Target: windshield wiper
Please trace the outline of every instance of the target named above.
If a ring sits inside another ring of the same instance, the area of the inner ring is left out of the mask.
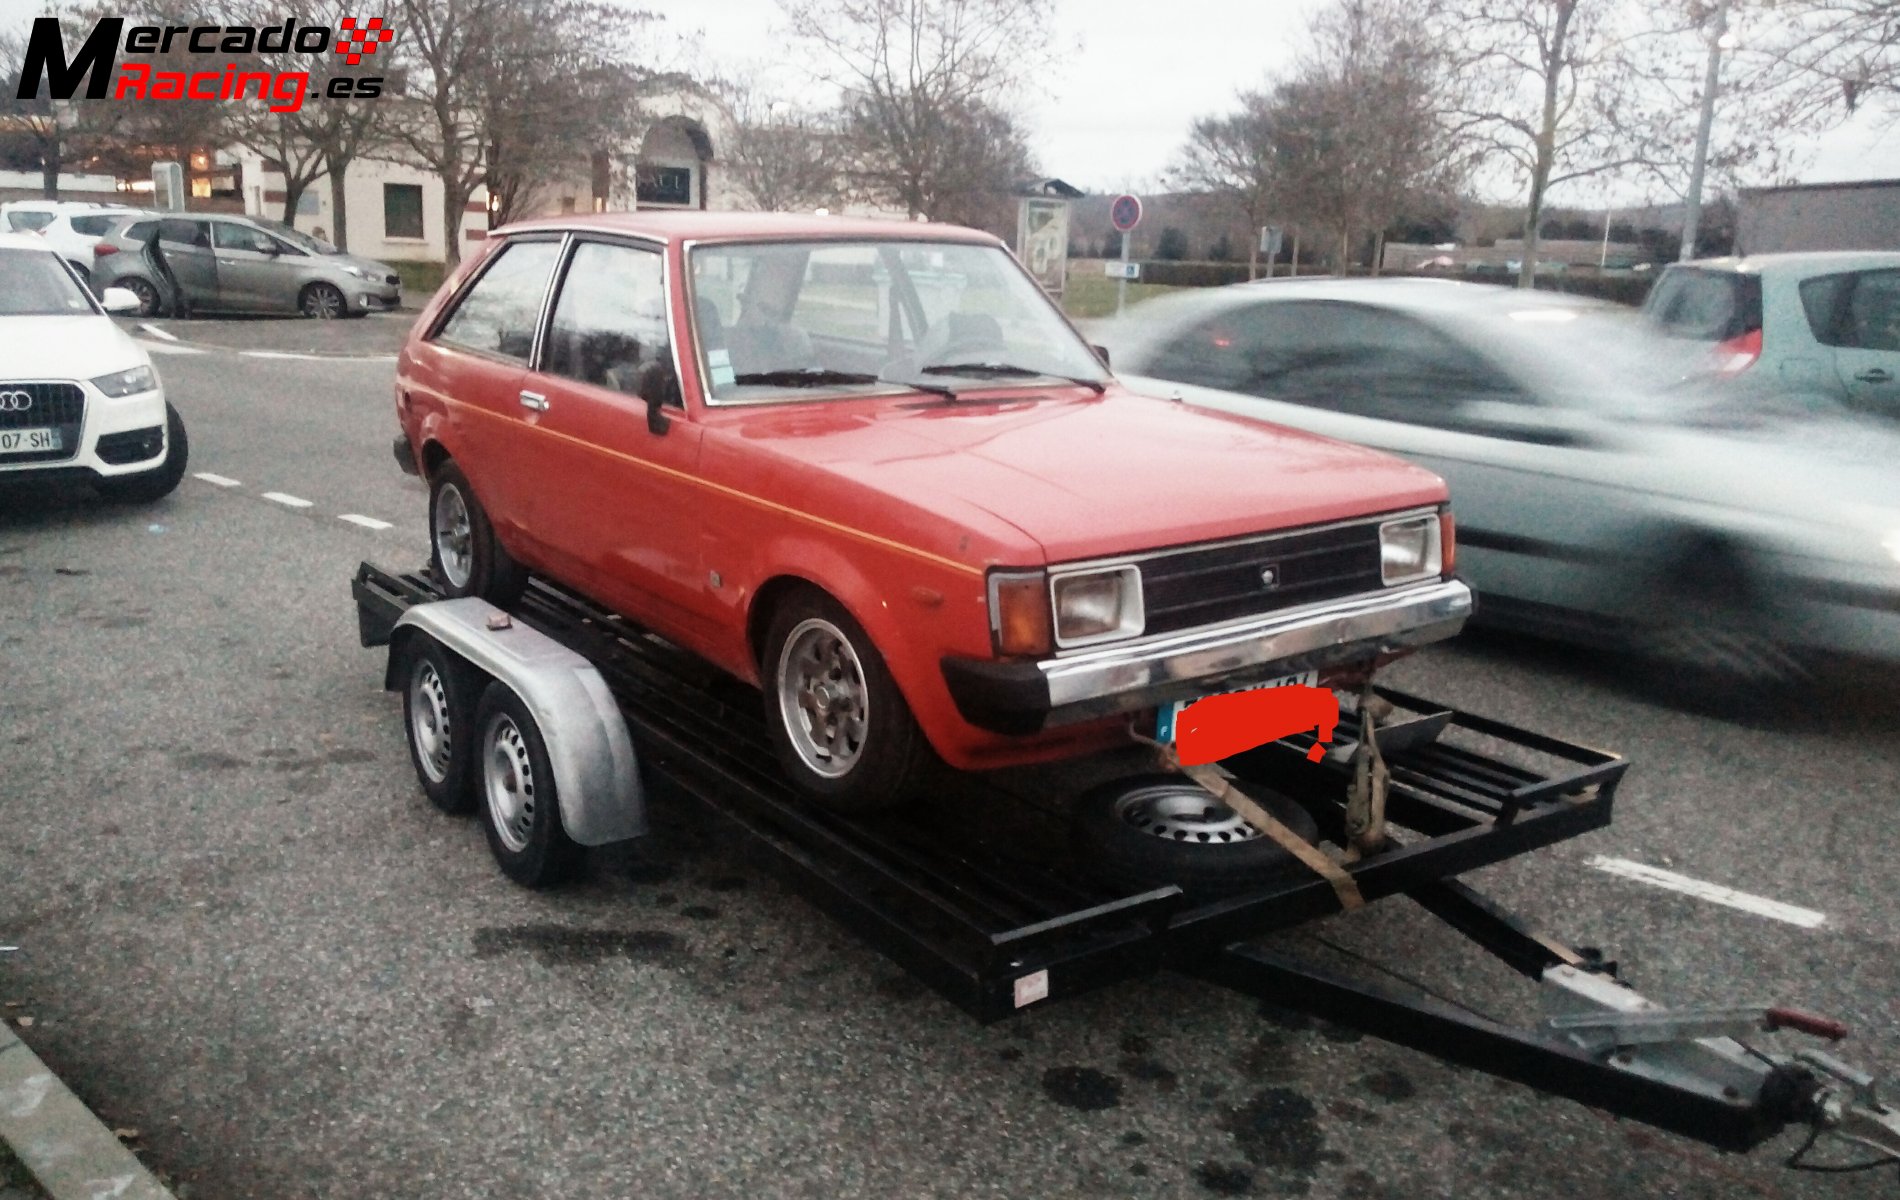
[[[1098,395],[1105,393],[1105,384],[1099,380],[1074,376],[999,362],[968,362],[964,363],[936,364],[922,368],[924,374],[1006,377],[1043,377],[1061,380],[1090,389]]]
[[[899,379],[887,379],[875,374],[843,371],[821,368],[797,368],[735,375],[733,382],[742,385],[757,385],[791,387],[817,387],[887,383],[955,399],[957,394],[947,385]]]

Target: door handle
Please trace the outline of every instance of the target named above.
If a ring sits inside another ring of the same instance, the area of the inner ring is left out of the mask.
[[[546,396],[525,390],[519,393],[519,402],[522,407],[538,412],[547,412],[550,406]]]
[[[1872,368],[1856,374],[1855,379],[1863,382],[1877,384],[1890,382],[1893,378],[1892,373],[1883,368]]]

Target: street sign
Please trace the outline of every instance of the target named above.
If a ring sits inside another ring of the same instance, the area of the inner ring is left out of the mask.
[[[1139,280],[1140,268],[1140,263],[1136,262],[1108,260],[1104,263],[1105,277],[1126,280]]]
[[[1279,227],[1271,226],[1263,226],[1260,231],[1260,240],[1259,249],[1261,254],[1271,257],[1278,254],[1282,245],[1282,231]]]
[[[1123,194],[1115,198],[1111,205],[1110,214],[1112,224],[1117,231],[1126,233],[1137,227],[1142,215],[1142,206],[1140,200],[1133,195]]]

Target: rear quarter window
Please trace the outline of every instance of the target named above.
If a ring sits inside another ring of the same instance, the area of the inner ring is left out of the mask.
[[[1672,267],[1663,276],[1643,309],[1646,319],[1663,335],[1674,338],[1711,342],[1726,341],[1763,328],[1761,286],[1758,275],[1738,272]]]
[[[69,223],[76,232],[89,236],[101,236],[108,230],[114,218],[109,216],[79,216],[70,218]]]
[[[7,214],[7,221],[14,232],[30,232],[39,230],[50,224],[55,219],[52,213],[26,211]]]

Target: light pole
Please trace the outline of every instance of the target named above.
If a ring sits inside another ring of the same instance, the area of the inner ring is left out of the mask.
[[[1685,215],[1679,259],[1686,260],[1694,258],[1699,227],[1703,184],[1719,77],[1722,50],[1732,43],[1727,27],[1729,0],[1718,0],[1711,33],[1704,86],[1702,95],[1697,134],[1685,207]]]

